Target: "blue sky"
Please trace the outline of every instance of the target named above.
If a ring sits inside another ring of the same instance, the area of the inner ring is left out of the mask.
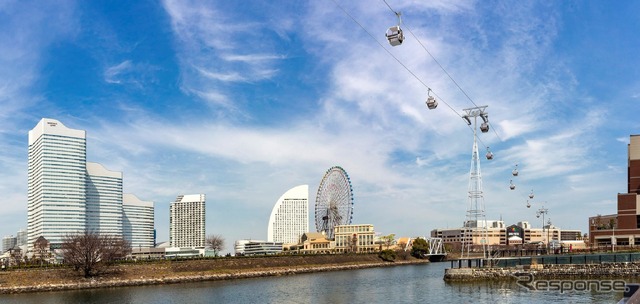
[[[391,48],[383,34],[397,19],[382,1],[191,1],[3,1],[0,5],[0,136],[0,190],[3,194],[0,233],[7,236],[26,226],[27,133],[43,117],[58,119],[68,127],[87,130],[88,161],[99,162],[109,169],[124,172],[124,191],[155,202],[158,240],[168,240],[168,205],[178,194],[205,193],[207,197],[207,233],[224,235],[230,251],[233,241],[243,238],[265,239],[270,210],[282,193],[299,184],[310,184],[310,211],[314,209],[315,192],[326,169],[339,164],[350,174],[355,196],[354,223],[373,223],[377,232],[405,236],[427,235],[432,228],[460,226],[465,215],[473,133],[457,115],[472,104],[417,42],[421,41],[477,105],[486,105],[493,131],[479,136],[483,144],[490,146],[496,158],[481,162],[487,217],[512,223],[526,219],[539,228],[534,212],[544,204],[553,223],[561,228],[586,230],[588,215],[615,213],[617,193],[626,192],[627,145],[630,134],[640,134],[640,37],[640,3],[633,1],[388,1],[418,39],[407,33],[403,45]],[[440,96],[440,107],[430,112],[424,104],[428,90],[387,53],[379,42]],[[510,173],[517,162],[520,171],[515,192],[509,190]],[[526,209],[526,198],[532,188],[536,195],[532,209]],[[357,20],[376,41],[341,10],[336,2]]]

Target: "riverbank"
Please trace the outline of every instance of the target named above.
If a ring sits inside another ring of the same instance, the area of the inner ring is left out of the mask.
[[[393,262],[384,262],[375,255],[324,255],[320,256],[287,256],[265,257],[227,258],[196,260],[164,260],[141,264],[123,264],[115,266],[106,274],[99,277],[87,279],[79,277],[78,273],[67,268],[18,270],[13,270],[0,273],[0,294],[69,290],[78,289],[101,288],[179,283],[188,282],[223,280],[289,275],[305,273],[346,270],[428,263],[429,261],[410,258]]]
[[[640,278],[640,262],[623,262],[621,263],[583,264],[537,265],[533,265],[521,267],[505,268],[457,268],[445,269],[444,280],[448,282],[464,282],[485,281],[516,280],[515,274],[529,274],[538,279],[572,279],[576,278],[585,279],[602,279],[631,278]]]

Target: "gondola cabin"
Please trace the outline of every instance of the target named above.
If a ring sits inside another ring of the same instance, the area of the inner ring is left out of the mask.
[[[386,33],[386,37],[388,40],[391,46],[396,46],[401,45],[404,39],[404,38],[402,30],[399,25],[395,26],[390,27]]]
[[[438,104],[434,97],[433,96],[429,96],[426,102],[427,107],[431,110],[437,108]]]
[[[481,124],[480,129],[482,133],[487,133],[489,131],[489,127],[488,123],[485,122]]]

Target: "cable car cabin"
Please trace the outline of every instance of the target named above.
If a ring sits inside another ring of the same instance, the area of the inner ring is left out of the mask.
[[[489,126],[486,122],[481,124],[480,129],[482,133],[487,133],[489,130]]]
[[[516,186],[514,185],[516,184],[510,183],[510,186],[509,186],[511,190],[515,190]]]
[[[517,168],[513,170],[512,173],[513,176],[518,176],[519,172],[518,172]]]
[[[426,102],[427,107],[431,110],[437,108],[438,104],[434,97],[430,96],[429,96]]]
[[[486,158],[489,160],[493,159],[493,155],[490,151],[486,153]]]
[[[403,33],[402,30],[399,25],[391,27],[390,27],[386,33],[387,34],[385,34],[391,46],[394,46],[401,45],[404,39]]]

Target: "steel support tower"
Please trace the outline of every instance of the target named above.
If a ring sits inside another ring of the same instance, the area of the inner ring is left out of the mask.
[[[485,206],[483,193],[481,169],[477,141],[478,117],[481,117],[486,125],[488,114],[484,111],[488,107],[486,106],[463,109],[466,113],[463,117],[470,126],[473,117],[473,132],[474,138],[468,190],[468,208],[466,212],[466,219],[464,223],[464,229],[462,245],[461,258],[468,258],[473,249],[475,244],[480,243],[482,248],[483,257],[487,258],[488,229],[485,214]]]

